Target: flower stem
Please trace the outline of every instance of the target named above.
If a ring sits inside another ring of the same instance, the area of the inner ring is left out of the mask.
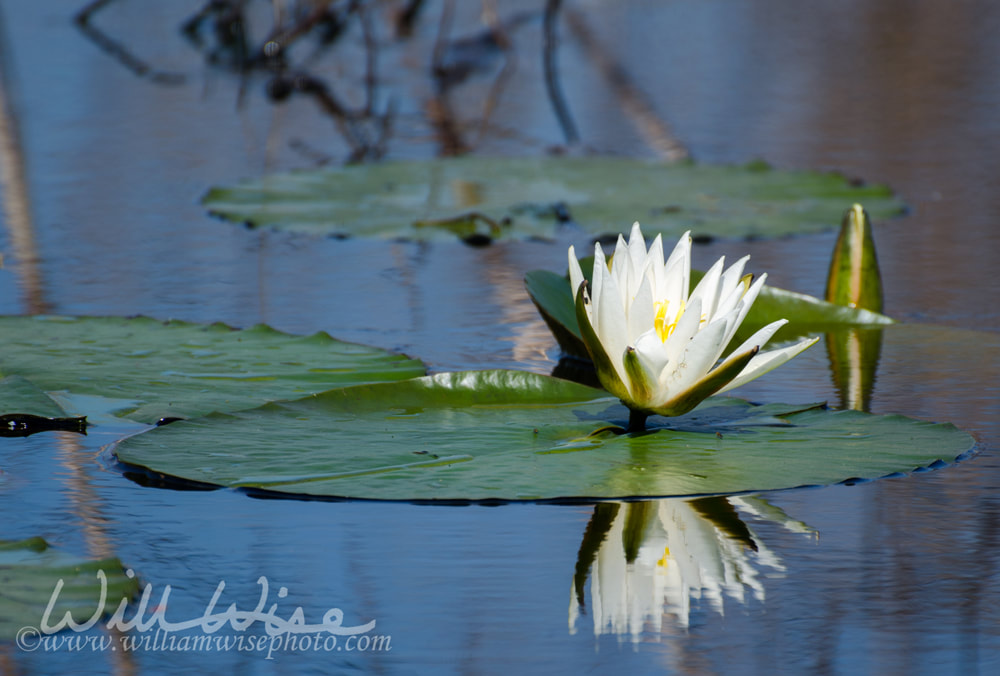
[[[648,414],[634,409],[630,409],[630,416],[628,426],[626,431],[630,433],[637,432],[643,432],[646,428],[646,421],[648,417]]]

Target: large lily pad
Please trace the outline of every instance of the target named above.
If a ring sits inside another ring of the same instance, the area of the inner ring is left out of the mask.
[[[627,410],[600,390],[527,372],[486,371],[440,374],[404,382],[345,388],[289,402],[274,402],[252,410],[176,423],[128,438],[117,445],[115,453],[122,462],[161,474],[203,483],[300,495],[409,500],[524,500],[688,495],[776,489],[884,476],[954,459],[972,448],[973,438],[950,425],[922,422],[899,416],[878,416],[852,411],[830,411],[821,406],[756,405],[729,397],[711,398],[688,415],[670,419],[651,418],[652,432],[625,436],[601,428],[628,420]]]
[[[774,337],[774,341],[848,326],[883,326],[895,323],[891,318],[872,311],[833,304],[808,295],[765,285],[737,333],[736,340],[741,340],[767,324],[782,318],[790,320]],[[545,270],[534,270],[526,273],[525,282],[527,291],[563,351],[568,354],[585,359],[589,357],[580,334],[575,312],[574,297],[567,277]],[[691,284],[695,285],[703,274],[693,270]],[[588,277],[593,262],[591,257],[584,268]]]
[[[65,625],[63,621],[67,617],[79,625],[116,609],[122,599],[132,599],[138,591],[139,584],[134,575],[128,575],[118,559],[87,560],[52,549],[44,539],[36,537],[18,541],[0,541],[0,578],[4,582],[0,587],[0,639],[13,639],[24,626],[42,631]],[[39,634],[26,628],[27,634],[20,635],[25,648],[31,648]],[[46,622],[47,626],[40,626],[57,585],[62,583]]]
[[[23,437],[46,431],[68,431],[86,434],[88,422],[85,416],[77,417],[65,417],[64,409],[51,397],[28,380],[20,376],[0,377],[0,437]]]
[[[18,374],[0,378],[0,415],[7,413],[17,413],[49,417],[65,416],[65,412],[55,400],[30,381]]]
[[[324,333],[303,337],[289,335],[262,325],[240,331],[221,324],[201,325],[175,321],[163,322],[148,318],[0,317],[0,336],[4,348],[0,354],[0,376],[21,376],[46,392],[68,391],[75,395],[95,395],[107,399],[117,414],[138,422],[151,423],[165,417],[185,417],[252,407],[271,400],[294,398],[334,388],[365,383],[402,380],[426,373],[419,361],[371,347],[337,341]],[[5,391],[4,405],[12,409],[0,413],[21,412],[13,388]],[[24,389],[25,405],[41,406],[36,394]]]
[[[744,167],[698,165],[693,163],[663,164],[623,158],[492,158],[467,157],[418,162],[396,162],[270,175],[229,187],[215,187],[203,197],[203,204],[214,214],[235,222],[327,235],[424,239],[439,236],[458,236],[473,243],[510,238],[552,238],[561,224],[570,221],[594,236],[616,233],[638,219],[649,236],[660,232],[675,237],[690,229],[695,235],[732,238],[769,237],[813,232],[835,228],[846,205],[862,201],[875,220],[899,214],[903,206],[884,185],[859,186],[831,173],[777,171],[760,162]]]

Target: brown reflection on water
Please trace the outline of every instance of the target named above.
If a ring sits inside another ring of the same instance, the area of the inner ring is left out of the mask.
[[[13,262],[19,275],[25,309],[31,314],[48,312],[51,306],[45,301],[44,283],[40,267],[40,259],[35,239],[30,193],[26,174],[27,168],[23,149],[17,102],[13,99],[14,89],[9,70],[10,58],[7,52],[6,27],[3,14],[0,13],[0,70],[0,187],[0,197],[13,253]],[[3,264],[3,259],[0,255],[0,268]]]
[[[91,473],[96,465],[96,460],[91,450],[81,443],[79,435],[65,432],[56,432],[56,442],[67,483],[66,493],[70,501],[71,512],[80,525],[83,538],[90,558],[100,560],[117,558],[116,547],[108,532],[111,519],[106,515],[105,501],[93,484]],[[110,661],[112,673],[116,676],[132,676],[139,673],[134,653],[128,650],[105,651]],[[116,628],[107,628],[104,623],[97,623],[100,630],[111,638],[113,645],[121,645],[122,632]],[[117,607],[116,599],[108,598],[111,612]]]
[[[955,315],[983,316],[988,329],[1000,329],[1000,310],[989,292],[975,282],[975,271],[989,270],[1000,255],[1000,193],[987,187],[1000,185],[1000,137],[996,114],[1000,101],[995,84],[999,51],[991,36],[999,29],[995,11],[986,16],[976,3],[945,4],[930,2],[852,3],[851,10],[840,5],[817,12],[788,12],[758,13],[752,32],[764,36],[784,31],[805,36],[792,42],[795,58],[782,61],[770,78],[794,78],[803,85],[800,100],[769,112],[795,143],[777,144],[777,161],[802,166],[827,166],[875,181],[889,181],[913,210],[913,214],[876,232],[880,251],[888,254],[883,265],[890,312],[950,323],[967,323]],[[821,44],[804,43],[823,35]]]

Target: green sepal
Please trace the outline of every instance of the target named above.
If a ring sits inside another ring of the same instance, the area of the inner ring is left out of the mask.
[[[631,391],[631,398],[635,400],[645,401],[649,401],[653,394],[653,385],[649,382],[647,374],[640,364],[637,353],[634,347],[629,346],[626,350],[624,357],[624,365],[627,377],[628,377]]]
[[[729,383],[740,374],[749,362],[759,352],[759,345],[739,355],[731,356],[718,366],[675,397],[654,408],[650,409],[651,413],[663,416],[675,416],[682,415],[694,409],[697,405]]]
[[[832,258],[827,281],[826,300],[833,304],[881,312],[883,305],[882,285],[870,220],[867,213],[860,204],[855,204],[845,212]]]
[[[611,394],[624,400],[629,399],[630,395],[625,385],[621,380],[613,364],[593,328],[587,310],[586,305],[590,302],[585,293],[588,281],[584,280],[577,291],[575,303],[577,321],[581,336],[597,372],[598,378],[603,387]]]

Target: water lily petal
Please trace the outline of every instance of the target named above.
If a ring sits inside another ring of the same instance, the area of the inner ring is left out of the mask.
[[[658,277],[663,275],[665,271],[664,264],[664,254],[661,234],[657,234],[648,251],[643,272],[644,276],[650,279],[655,291],[658,287]]]
[[[757,354],[737,377],[731,381],[724,387],[720,389],[719,393],[725,392],[747,383],[785,363],[818,341],[820,337],[814,337],[789,346]]]
[[[720,257],[710,268],[689,296],[689,303],[691,299],[698,298],[702,299],[702,316],[708,320],[712,319],[718,300],[718,291],[723,265],[724,267],[725,257]]]
[[[741,282],[745,266],[750,257],[745,256],[728,268],[721,277],[719,288],[719,302],[715,310],[716,315],[725,314],[732,310],[744,295],[744,290]]]
[[[726,295],[738,286],[743,276],[743,271],[751,256],[747,255],[734,263],[723,273],[720,286],[722,291],[721,296]]]
[[[692,242],[690,231],[687,231],[680,236],[674,248],[664,264],[667,269],[675,262],[685,260],[690,261],[690,254]]]
[[[638,222],[634,222],[630,234],[628,245],[629,255],[632,266],[635,271],[640,275],[644,271],[647,254],[646,244]]]
[[[664,343],[664,349],[667,357],[672,363],[680,360],[689,343],[699,330],[701,319],[701,298],[693,298],[688,304],[686,309],[677,324],[673,332]]]
[[[640,293],[646,277],[648,268],[648,258],[645,241],[639,228],[639,223],[635,222],[633,226],[628,245],[629,256],[628,279],[628,287],[626,295],[626,304]]]
[[[579,290],[584,278],[581,267],[575,253],[575,248],[571,245],[568,252],[568,263],[571,292],[575,295]]]
[[[734,355],[723,364],[704,375],[688,387],[680,391],[669,399],[659,404],[649,412],[666,416],[675,416],[687,413],[708,397],[725,389],[725,385],[740,373],[754,357],[757,353],[757,348],[743,353]]]
[[[734,352],[739,352],[744,351],[754,346],[763,347],[778,330],[783,326],[788,323],[788,319],[781,319],[770,323],[758,330],[743,342]]]
[[[602,386],[613,395],[623,399],[628,398],[628,391],[621,378],[614,364],[596,333],[590,319],[592,310],[587,307],[593,303],[587,291],[587,283],[583,282],[577,292],[575,301],[576,315],[581,335],[595,368]]]
[[[629,343],[627,320],[625,307],[622,302],[617,280],[611,275],[605,277],[598,302],[593,311],[593,324],[596,334],[615,367],[620,380],[624,381],[626,377],[622,360],[625,351]]]
[[[741,322],[737,321],[742,308],[738,305],[745,295],[742,285],[720,298],[720,301],[715,313],[715,318],[719,318],[731,315],[734,321],[734,325],[732,326],[734,334]]]
[[[752,284],[737,305],[736,324],[734,331],[741,325],[761,291],[767,279],[767,275],[765,272]]]
[[[628,243],[621,234],[619,234],[611,265],[611,277],[615,280],[623,307],[626,309],[638,290],[638,284],[645,262],[645,244],[634,246]],[[638,242],[633,236],[630,240]]]
[[[690,280],[690,263],[691,243],[690,230],[681,236],[665,263],[661,274],[655,282],[654,292],[657,299],[669,300],[673,304],[688,300],[688,296]]]
[[[598,311],[603,295],[603,288],[605,284],[605,280],[609,277],[609,271],[604,253],[599,243],[595,243],[594,248],[594,259],[592,275],[592,286],[590,293],[591,304],[589,310],[589,316],[593,319],[595,332],[598,328],[597,323]]]
[[[675,368],[669,370],[669,377],[667,384],[673,389],[685,389],[708,372],[715,363],[725,345],[724,341],[728,322],[724,320],[717,320],[697,332],[689,342],[680,360],[675,363]]]
[[[628,343],[634,343],[637,338],[648,330],[654,324],[655,310],[651,279],[645,276],[641,278],[639,289],[631,305],[628,309]]]

